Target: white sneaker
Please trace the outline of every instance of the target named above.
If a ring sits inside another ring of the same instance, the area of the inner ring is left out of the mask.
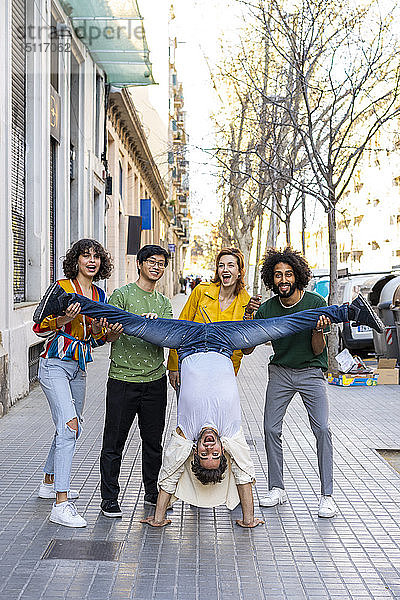
[[[276,505],[282,504],[286,502],[288,498],[286,493],[284,489],[274,487],[267,493],[268,494],[259,500],[259,505],[265,507],[272,507]]]
[[[84,527],[88,524],[85,519],[79,515],[75,506],[74,503],[67,501],[58,504],[54,503],[51,512],[49,519],[51,522],[70,527]]]
[[[46,482],[41,482],[38,493],[38,497],[44,499],[56,499],[56,493],[54,489],[54,483],[50,484],[44,483]],[[72,489],[68,491],[68,499],[75,499],[79,498],[79,492]]]
[[[331,496],[321,496],[319,504],[318,516],[322,518],[330,518],[336,515],[338,511],[336,504]]]

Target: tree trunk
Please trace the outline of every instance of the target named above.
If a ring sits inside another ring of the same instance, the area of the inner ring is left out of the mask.
[[[287,215],[285,223],[286,235],[286,242],[287,246],[290,246],[291,244],[290,224],[290,219],[289,215]]]
[[[255,268],[253,280],[253,296],[257,295],[259,292],[259,267],[261,252],[261,241],[262,233],[263,217],[263,213],[261,213],[258,218],[257,238],[256,247],[256,253]]]
[[[305,235],[306,223],[306,212],[305,207],[306,209],[305,200],[305,193],[303,188],[302,191],[302,199],[301,203],[302,213],[302,252],[305,257],[306,251]]]
[[[237,232],[235,241],[234,245],[242,251],[244,257],[246,276],[245,274],[246,283],[249,283],[248,279],[250,255],[253,241],[253,228],[248,227],[246,231],[241,230]]]
[[[277,243],[277,239],[279,232],[279,220],[277,214],[278,209],[278,205],[275,197],[272,197],[269,227],[268,229],[266,245],[267,248],[275,248]]]
[[[338,285],[337,262],[337,246],[335,204],[334,194],[332,192],[332,197],[330,198],[331,206],[328,213],[329,250],[330,262],[330,285],[329,304],[336,304],[338,299]],[[338,325],[332,325],[332,331],[328,343],[328,362],[330,370],[338,368],[335,357],[338,353],[339,348],[338,331]]]

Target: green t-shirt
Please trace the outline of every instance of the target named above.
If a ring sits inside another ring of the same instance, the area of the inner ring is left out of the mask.
[[[109,377],[122,381],[140,383],[154,381],[161,378],[166,372],[164,364],[164,349],[155,345],[135,337],[122,334],[117,341],[113,342],[111,346]],[[170,300],[158,291],[147,292],[138,287],[136,283],[131,283],[114,291],[109,300],[109,304],[113,305],[131,313],[140,315],[151,312],[156,313],[159,317],[172,318],[173,314]]]
[[[305,331],[272,341],[272,346],[275,354],[271,357],[270,363],[291,368],[298,369],[309,367],[318,367],[324,370],[328,369],[326,346],[320,355],[314,355],[311,344],[312,334],[312,330]],[[255,318],[267,318],[285,316],[304,310],[318,308],[326,305],[325,301],[320,295],[313,292],[305,291],[303,297],[295,306],[286,308],[281,303],[277,295],[273,297],[262,304],[255,315]]]

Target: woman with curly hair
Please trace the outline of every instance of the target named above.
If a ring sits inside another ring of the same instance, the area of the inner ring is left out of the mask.
[[[107,330],[102,327],[102,322],[80,314],[80,305],[73,302],[62,316],[51,315],[34,325],[33,330],[38,336],[47,338],[40,359],[38,379],[49,403],[56,430],[44,468],[44,480],[39,487],[39,498],[56,499],[49,518],[52,522],[71,527],[86,527],[86,521],[80,516],[71,500],[79,496],[78,492],[70,489],[70,473],[76,441],[80,434],[86,387],[86,364],[92,361],[91,348],[105,343]],[[113,266],[110,255],[98,241],[91,239],[81,239],[73,244],[66,254],[63,264],[65,278],[56,282],[68,293],[76,293],[99,302],[106,302],[105,292],[93,282],[110,277]],[[114,326],[110,329],[117,331],[118,327]]]

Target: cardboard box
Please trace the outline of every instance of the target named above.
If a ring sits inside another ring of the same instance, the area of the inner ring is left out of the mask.
[[[381,358],[378,362],[378,368],[373,373],[378,376],[378,385],[385,384],[399,384],[399,370],[396,366],[397,360],[396,358],[391,358],[389,359],[385,358]]]
[[[333,385],[345,387],[356,386],[376,386],[378,382],[378,376],[372,373],[366,374],[352,374],[354,375],[339,373],[328,373],[328,384]]]

